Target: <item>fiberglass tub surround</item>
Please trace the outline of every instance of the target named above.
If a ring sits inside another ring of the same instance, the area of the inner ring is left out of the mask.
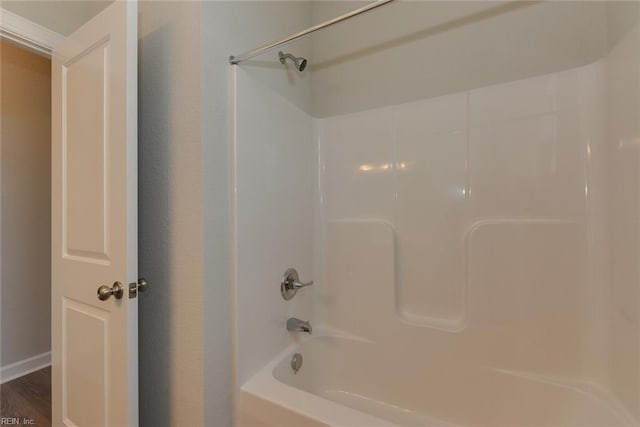
[[[309,60],[302,74],[291,63],[281,64],[275,51],[233,68],[234,134],[237,417],[240,425],[290,426],[314,425],[623,426],[638,425],[639,408],[638,299],[638,158],[640,67],[638,20],[640,9],[636,3],[536,3],[515,6],[481,3],[395,3],[287,47],[285,51]],[[288,267],[295,267],[304,281],[315,280],[287,302],[280,296],[279,279]],[[301,16],[308,5],[315,23],[349,9],[346,3],[297,4]],[[314,333],[287,332],[286,322],[291,317],[309,321]],[[297,374],[291,369],[291,357],[298,352],[304,360]],[[405,22],[406,28],[392,28],[391,22]]]

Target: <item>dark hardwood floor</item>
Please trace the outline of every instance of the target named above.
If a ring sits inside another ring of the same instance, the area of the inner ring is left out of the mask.
[[[29,425],[21,420],[25,418],[34,422],[30,425],[39,426],[51,426],[51,368],[48,367],[0,385],[0,417],[18,418],[20,421],[20,425]]]

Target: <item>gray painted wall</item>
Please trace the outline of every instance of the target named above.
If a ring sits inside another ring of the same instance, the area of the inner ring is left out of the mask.
[[[607,50],[605,2],[537,2],[453,1],[406,1],[394,3],[312,36],[313,54],[309,67],[312,72],[312,109],[315,117],[325,117],[404,103],[526,78],[585,65],[602,57]],[[319,22],[353,9],[362,3],[353,1],[313,1],[313,22]]]
[[[1,276],[0,300],[1,306],[0,361],[3,367],[50,351],[51,258],[50,179],[51,149],[51,86],[50,61],[2,41],[0,45],[1,81],[0,171],[1,217],[0,229],[1,241]]]
[[[200,2],[142,2],[139,6],[139,273],[150,281],[152,289],[139,300],[140,418],[141,426],[204,426],[203,307],[203,192],[202,163]]]
[[[311,2],[291,1],[215,1],[202,4],[202,117],[204,213],[204,280],[205,403],[205,425],[218,427],[231,426],[233,385],[232,370],[238,368],[232,360],[232,291],[230,275],[230,235],[229,200],[230,196],[229,131],[229,66],[227,60],[230,55],[240,53],[305,28],[311,24]],[[253,64],[243,66],[245,70],[307,112],[310,107],[309,75],[295,76],[298,83],[295,88],[288,81],[286,72],[276,60],[277,51],[256,59]],[[287,49],[303,55],[308,55],[309,42],[291,44]],[[263,68],[256,62],[266,61]]]

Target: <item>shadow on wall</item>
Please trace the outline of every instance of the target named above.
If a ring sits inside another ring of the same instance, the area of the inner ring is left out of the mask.
[[[163,26],[139,39],[138,101],[139,105],[139,190],[138,194],[139,212],[139,275],[149,280],[153,289],[139,299],[139,360],[145,362],[139,364],[140,406],[140,426],[169,427],[171,418],[171,378],[169,374],[172,364],[170,326],[171,322],[169,276],[171,254],[169,231],[171,224],[170,212],[169,143],[170,128],[169,105],[169,90],[171,81],[167,40],[171,39],[171,27]],[[144,72],[153,69],[153,74]]]

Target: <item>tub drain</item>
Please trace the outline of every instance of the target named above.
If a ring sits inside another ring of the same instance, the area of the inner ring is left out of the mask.
[[[302,366],[303,362],[303,358],[301,354],[300,353],[296,353],[292,356],[291,361],[291,367],[294,372],[296,375]]]

